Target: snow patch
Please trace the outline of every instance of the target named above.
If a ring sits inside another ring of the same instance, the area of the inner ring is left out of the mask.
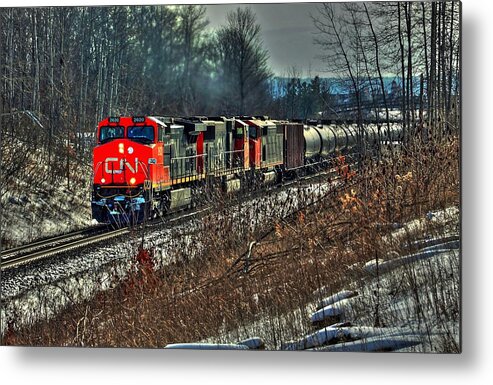
[[[243,344],[217,344],[195,343],[178,343],[176,344],[169,344],[164,347],[166,349],[180,349],[201,350],[249,350],[249,347]]]
[[[333,304],[344,299],[350,298],[355,296],[359,294],[358,293],[354,291],[348,290],[343,290],[339,292],[328,297],[323,299],[317,306],[317,309],[320,309],[332,304]]]
[[[326,306],[312,314],[310,319],[312,323],[322,322],[326,319],[334,317],[338,317],[342,315],[344,311],[346,305],[350,304],[350,298],[345,298],[330,305]]]

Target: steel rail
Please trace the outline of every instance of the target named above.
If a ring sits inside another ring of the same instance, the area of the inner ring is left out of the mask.
[[[3,250],[0,254],[2,259],[10,255],[14,254],[18,254],[27,250],[37,248],[41,248],[44,246],[48,246],[55,243],[68,240],[67,239],[81,236],[95,232],[105,231],[109,227],[106,225],[101,225],[93,227],[66,233],[43,239],[38,240],[33,242],[12,248]]]
[[[3,270],[72,250],[73,249],[88,245],[129,233],[132,229],[128,227],[118,229],[110,231],[106,231],[110,226],[105,225],[94,228],[81,230],[38,241],[11,249],[5,251],[1,253],[1,269]],[[201,207],[192,212],[184,209],[147,222],[147,224],[141,224],[143,230],[165,224],[186,220],[209,211],[211,207]],[[330,168],[330,169],[313,174],[269,186],[265,186],[260,190],[251,192],[249,199],[253,198],[258,194],[276,189],[284,189],[297,184],[309,182],[313,179],[318,179],[326,175],[331,175],[336,180],[341,178],[336,175],[336,168]],[[80,239],[67,242],[69,239],[92,232],[98,232],[98,234]],[[58,242],[62,242],[62,244],[52,246]]]
[[[14,254],[9,257],[2,256],[1,265],[1,270],[11,268],[25,263],[30,262],[44,258],[80,247],[112,238],[129,232],[129,228],[123,228],[100,234],[69,242],[66,242],[60,245],[55,246],[48,249],[36,250],[22,254]]]

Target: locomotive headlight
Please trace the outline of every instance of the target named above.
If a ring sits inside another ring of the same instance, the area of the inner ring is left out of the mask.
[[[135,184],[136,180],[133,176],[130,180],[130,184],[133,185]]]
[[[105,178],[101,178],[101,183],[105,184],[104,183],[106,182]]]
[[[132,154],[134,150],[133,147],[128,147],[127,152],[128,150],[128,154]]]
[[[121,143],[119,145],[119,153],[123,154],[124,152],[124,145],[125,144]]]

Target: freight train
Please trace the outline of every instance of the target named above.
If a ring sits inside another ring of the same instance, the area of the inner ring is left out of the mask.
[[[99,222],[123,225],[134,223],[192,205],[198,189],[206,183],[213,182],[219,183],[226,192],[236,191],[254,181],[272,183],[286,177],[292,177],[332,158],[336,155],[355,151],[363,139],[367,148],[375,148],[383,141],[399,141],[401,134],[400,124],[380,128],[373,124],[360,131],[355,124],[342,125],[313,122],[304,123],[294,121],[272,120],[267,117],[200,117],[178,118],[151,116],[139,117],[109,117],[99,122],[97,130],[97,143],[93,151],[93,170],[92,217]]]

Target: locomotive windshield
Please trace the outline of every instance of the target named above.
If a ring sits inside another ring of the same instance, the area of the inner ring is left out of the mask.
[[[147,144],[154,142],[154,127],[150,126],[132,126],[128,127],[127,134],[127,138],[137,142],[141,142]]]
[[[124,127],[122,126],[104,126],[100,128],[100,134],[99,139],[100,143],[105,143],[118,138],[123,138],[124,136]]]

